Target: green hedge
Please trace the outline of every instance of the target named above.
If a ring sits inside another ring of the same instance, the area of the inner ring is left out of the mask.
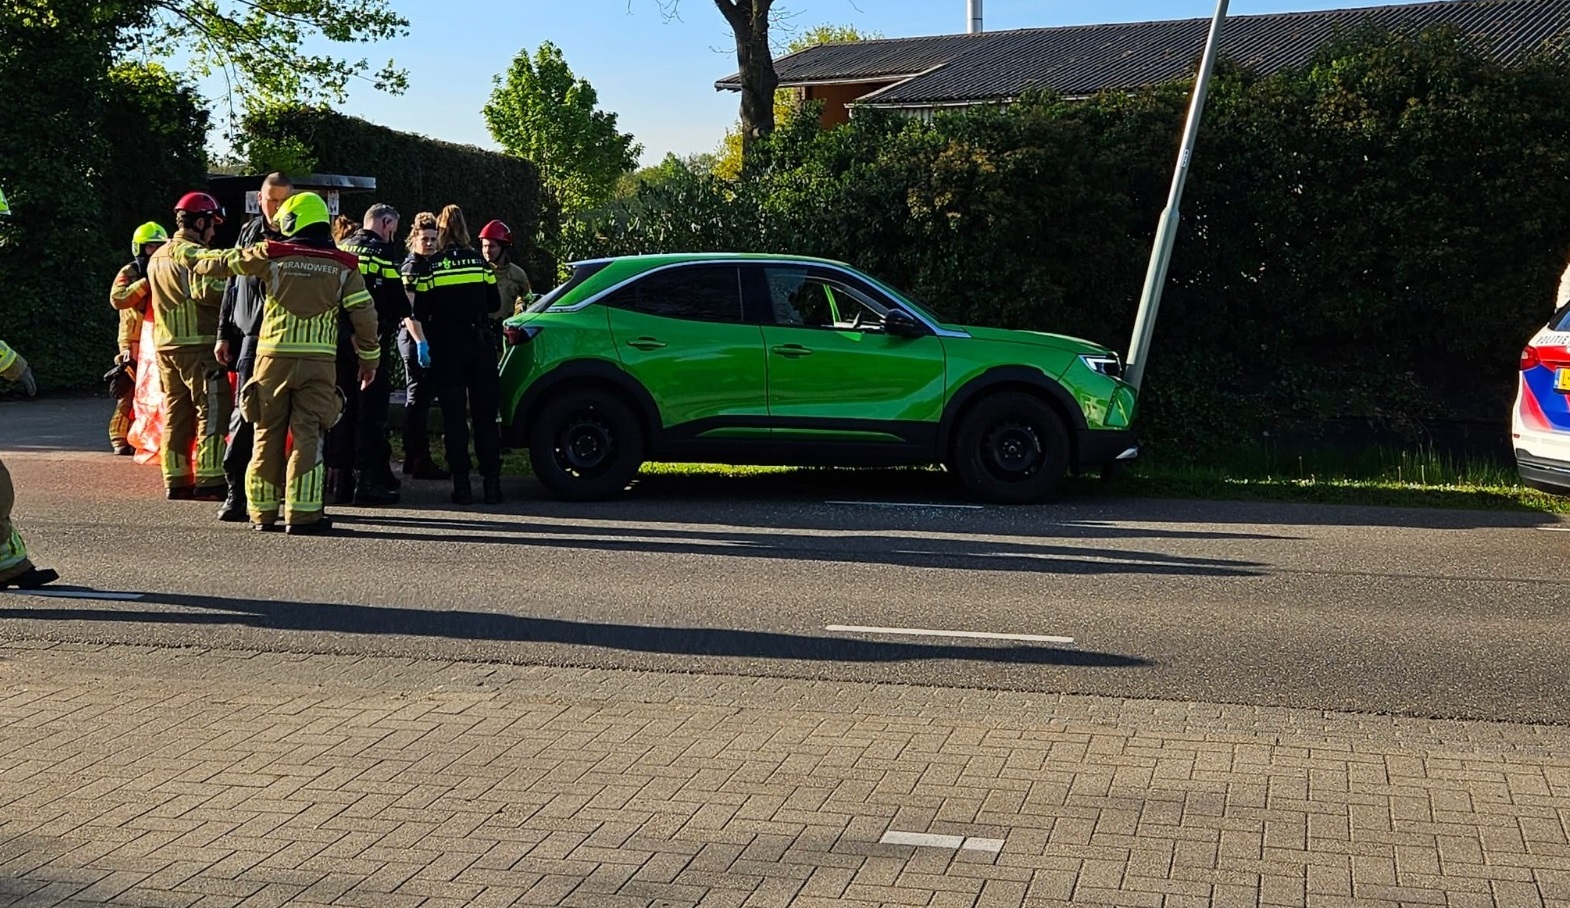
[[[1561,50],[1506,70],[1471,55],[1455,33],[1437,31],[1412,38],[1371,31],[1348,36],[1303,68],[1261,77],[1225,65],[1217,71],[1183,202],[1183,219],[1157,325],[1139,418],[1147,441],[1193,456],[1286,431],[1309,435],[1349,421],[1383,431],[1415,431],[1426,422],[1462,418],[1506,424],[1521,344],[1545,321],[1570,239],[1570,69]],[[598,218],[569,223],[564,250],[569,257],[679,250],[796,252],[848,260],[894,282],[958,322],[1060,331],[1126,350],[1160,208],[1165,201],[1190,86],[1167,86],[1073,102],[1046,97],[922,121],[867,115],[826,133],[805,116],[770,138],[754,176],[734,184],[699,172],[666,174]]]
[[[420,210],[438,212],[447,203],[461,206],[473,232],[494,217],[507,223],[515,234],[515,251],[534,284],[550,286],[556,265],[547,249],[558,230],[559,216],[542,189],[537,168],[528,160],[397,131],[321,108],[277,107],[247,115],[244,126],[253,169],[261,173],[287,161],[274,157],[283,149],[294,149],[292,156],[307,155],[319,172],[375,177],[378,185],[373,197],[364,197],[366,204],[377,201],[391,204],[407,219]],[[345,211],[352,217],[361,212]]]
[[[152,218],[168,224],[173,201],[185,190],[204,181],[207,118],[191,85],[153,66],[111,66],[112,44],[126,11],[83,0],[20,0],[0,16],[0,123],[0,180],[14,213],[0,222],[0,335],[30,360],[44,390],[95,387],[114,356],[117,317],[108,304],[108,288],[117,269],[130,258],[129,239],[135,226]],[[0,396],[18,393],[0,382]]]

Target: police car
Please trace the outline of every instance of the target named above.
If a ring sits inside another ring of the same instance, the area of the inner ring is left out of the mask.
[[[1512,415],[1512,439],[1518,470],[1524,484],[1543,491],[1570,495],[1570,304],[1557,310],[1545,328],[1530,341],[1521,353],[1518,396]]]

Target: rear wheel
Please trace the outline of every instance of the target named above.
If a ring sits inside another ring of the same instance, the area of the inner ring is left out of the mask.
[[[972,494],[988,501],[1010,504],[1030,503],[1043,499],[1061,483],[1069,466],[1069,443],[1063,422],[1048,404],[1026,392],[1001,392],[985,397],[973,406],[957,427],[950,464]]]
[[[644,436],[633,409],[611,391],[582,390],[567,393],[545,405],[534,420],[529,432],[531,464],[537,478],[555,496],[570,500],[594,500],[612,497],[623,491],[642,465]]]

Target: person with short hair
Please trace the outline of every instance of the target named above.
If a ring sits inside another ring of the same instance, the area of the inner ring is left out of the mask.
[[[265,288],[260,278],[237,276],[228,279],[220,312],[219,338],[215,346],[215,357],[237,375],[233,401],[238,404],[238,394],[253,374],[265,300]],[[229,424],[229,438],[223,461],[228,491],[217,516],[228,523],[248,521],[245,474],[253,455],[254,427],[236,405]],[[282,172],[266,174],[258,193],[259,215],[243,226],[234,248],[244,249],[266,240],[278,238],[275,219],[284,201],[293,195],[295,188],[291,178]]]
[[[398,503],[400,483],[390,468],[391,451],[387,427],[391,393],[391,360],[395,334],[402,320],[409,315],[410,307],[394,257],[393,240],[399,227],[400,215],[392,206],[378,202],[367,209],[359,228],[337,242],[340,249],[358,257],[360,274],[373,298],[382,353],[375,380],[364,389],[358,386],[356,353],[352,346],[353,324],[341,323],[337,383],[346,400],[344,417],[329,433],[326,457],[329,496],[336,503],[351,503],[365,507]]]

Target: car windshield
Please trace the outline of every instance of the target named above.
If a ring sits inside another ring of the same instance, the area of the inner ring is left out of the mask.
[[[525,311],[530,314],[542,312],[554,305],[570,291],[583,283],[590,277],[608,265],[608,261],[583,262],[574,266],[573,272],[569,280],[553,289],[532,303]]]
[[[924,315],[931,321],[944,324],[948,321],[941,312],[929,305],[916,300],[907,292],[896,289],[887,283],[863,271],[862,274],[875,286],[918,315]]]

